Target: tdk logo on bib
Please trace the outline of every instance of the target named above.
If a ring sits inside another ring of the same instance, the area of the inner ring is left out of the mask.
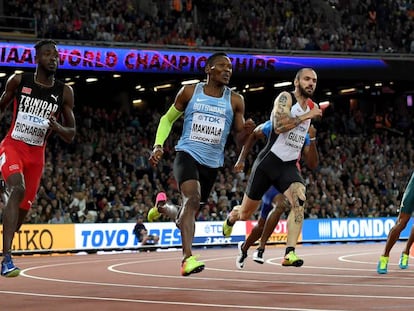
[[[220,122],[221,118],[212,116],[204,115],[200,115],[199,118],[199,120],[206,121],[206,122],[220,124]]]
[[[23,119],[34,124],[48,125],[48,120],[46,119],[31,115],[27,114],[23,116]]]

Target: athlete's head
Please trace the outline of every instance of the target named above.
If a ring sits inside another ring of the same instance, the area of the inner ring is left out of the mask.
[[[217,83],[226,85],[230,82],[230,78],[232,74],[232,64],[230,59],[227,54],[222,52],[218,52],[211,55],[207,60],[205,68],[205,71],[208,76],[208,79],[217,82]]]
[[[55,73],[57,69],[59,56],[55,40],[48,39],[38,41],[34,47],[36,51],[35,59],[38,66],[43,70],[51,74]]]
[[[316,73],[313,69],[309,68],[301,68],[297,73],[294,80],[294,84],[296,89],[299,93],[298,95],[307,98],[311,97],[314,93],[316,87],[317,81],[317,77]]]

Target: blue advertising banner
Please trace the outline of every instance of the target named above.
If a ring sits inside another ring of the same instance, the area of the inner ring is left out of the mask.
[[[125,48],[119,48],[88,46],[58,45],[60,57],[59,64],[61,69],[96,71],[162,73],[192,73],[203,73],[207,58],[212,53],[187,51],[149,50]],[[322,69],[336,70],[371,69],[386,69],[388,66],[386,62],[380,59],[367,58],[296,56],[263,55],[245,54],[228,54],[233,64],[233,71],[237,73],[272,73],[290,70],[296,70],[303,67],[311,67],[317,70]],[[0,42],[0,66],[25,68],[35,66],[35,50],[31,44]]]
[[[394,225],[396,221],[396,218],[364,218],[330,219],[305,219],[302,231],[302,242],[308,242],[341,241],[376,240],[385,240],[390,230]],[[408,238],[412,224],[412,219],[407,226],[402,232],[400,238],[404,239]]]

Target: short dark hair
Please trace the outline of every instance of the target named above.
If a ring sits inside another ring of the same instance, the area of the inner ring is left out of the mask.
[[[228,55],[226,53],[222,52],[217,52],[208,57],[206,64],[206,66],[210,66],[211,67],[216,59],[216,58],[221,57],[228,57]]]
[[[304,70],[309,70],[314,71],[314,69],[310,67],[306,67],[299,69],[297,73],[296,72],[295,80],[300,80],[301,75]]]
[[[38,41],[35,45],[34,47],[36,51],[36,53],[38,53],[41,47],[45,45],[51,44],[56,46],[57,44],[54,40],[50,39],[43,39],[45,40]]]

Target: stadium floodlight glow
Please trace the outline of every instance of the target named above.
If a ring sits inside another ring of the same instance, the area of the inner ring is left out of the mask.
[[[344,89],[340,90],[340,92],[338,93],[343,94],[348,94],[356,92],[356,88],[347,88],[349,89]]]
[[[173,85],[169,83],[167,84],[165,84],[157,86],[154,87],[154,91],[157,92],[158,90],[171,88]]]
[[[198,79],[192,79],[190,80],[182,81],[181,84],[184,85],[194,84],[200,82],[200,80]]]
[[[113,74],[113,78],[119,78],[122,76],[119,74]]]
[[[140,85],[136,85],[135,88],[137,90],[141,89],[143,87]]]
[[[381,87],[382,85],[382,83],[380,82],[378,82],[376,83],[375,84],[376,87]]]
[[[67,77],[63,80],[67,81],[71,81],[73,79],[71,77]]]
[[[87,78],[85,81],[88,83],[90,83],[98,81],[98,78],[94,77],[92,78]]]
[[[278,88],[292,85],[292,82],[288,81],[284,81],[284,82],[275,83],[274,86],[276,88]]]
[[[21,70],[15,70],[14,73],[17,74],[21,74],[25,71]]]
[[[331,91],[327,91],[325,94],[325,95],[330,96],[332,95],[332,92]]]
[[[142,103],[142,99],[134,99],[133,102],[134,105],[137,105]]]
[[[75,81],[70,81],[66,83],[67,85],[71,86],[75,84]]]
[[[0,74],[0,78],[7,76],[6,75],[6,73],[2,72]]]
[[[249,92],[254,92],[264,90],[264,86],[259,86],[261,87],[253,87],[248,89]]]

